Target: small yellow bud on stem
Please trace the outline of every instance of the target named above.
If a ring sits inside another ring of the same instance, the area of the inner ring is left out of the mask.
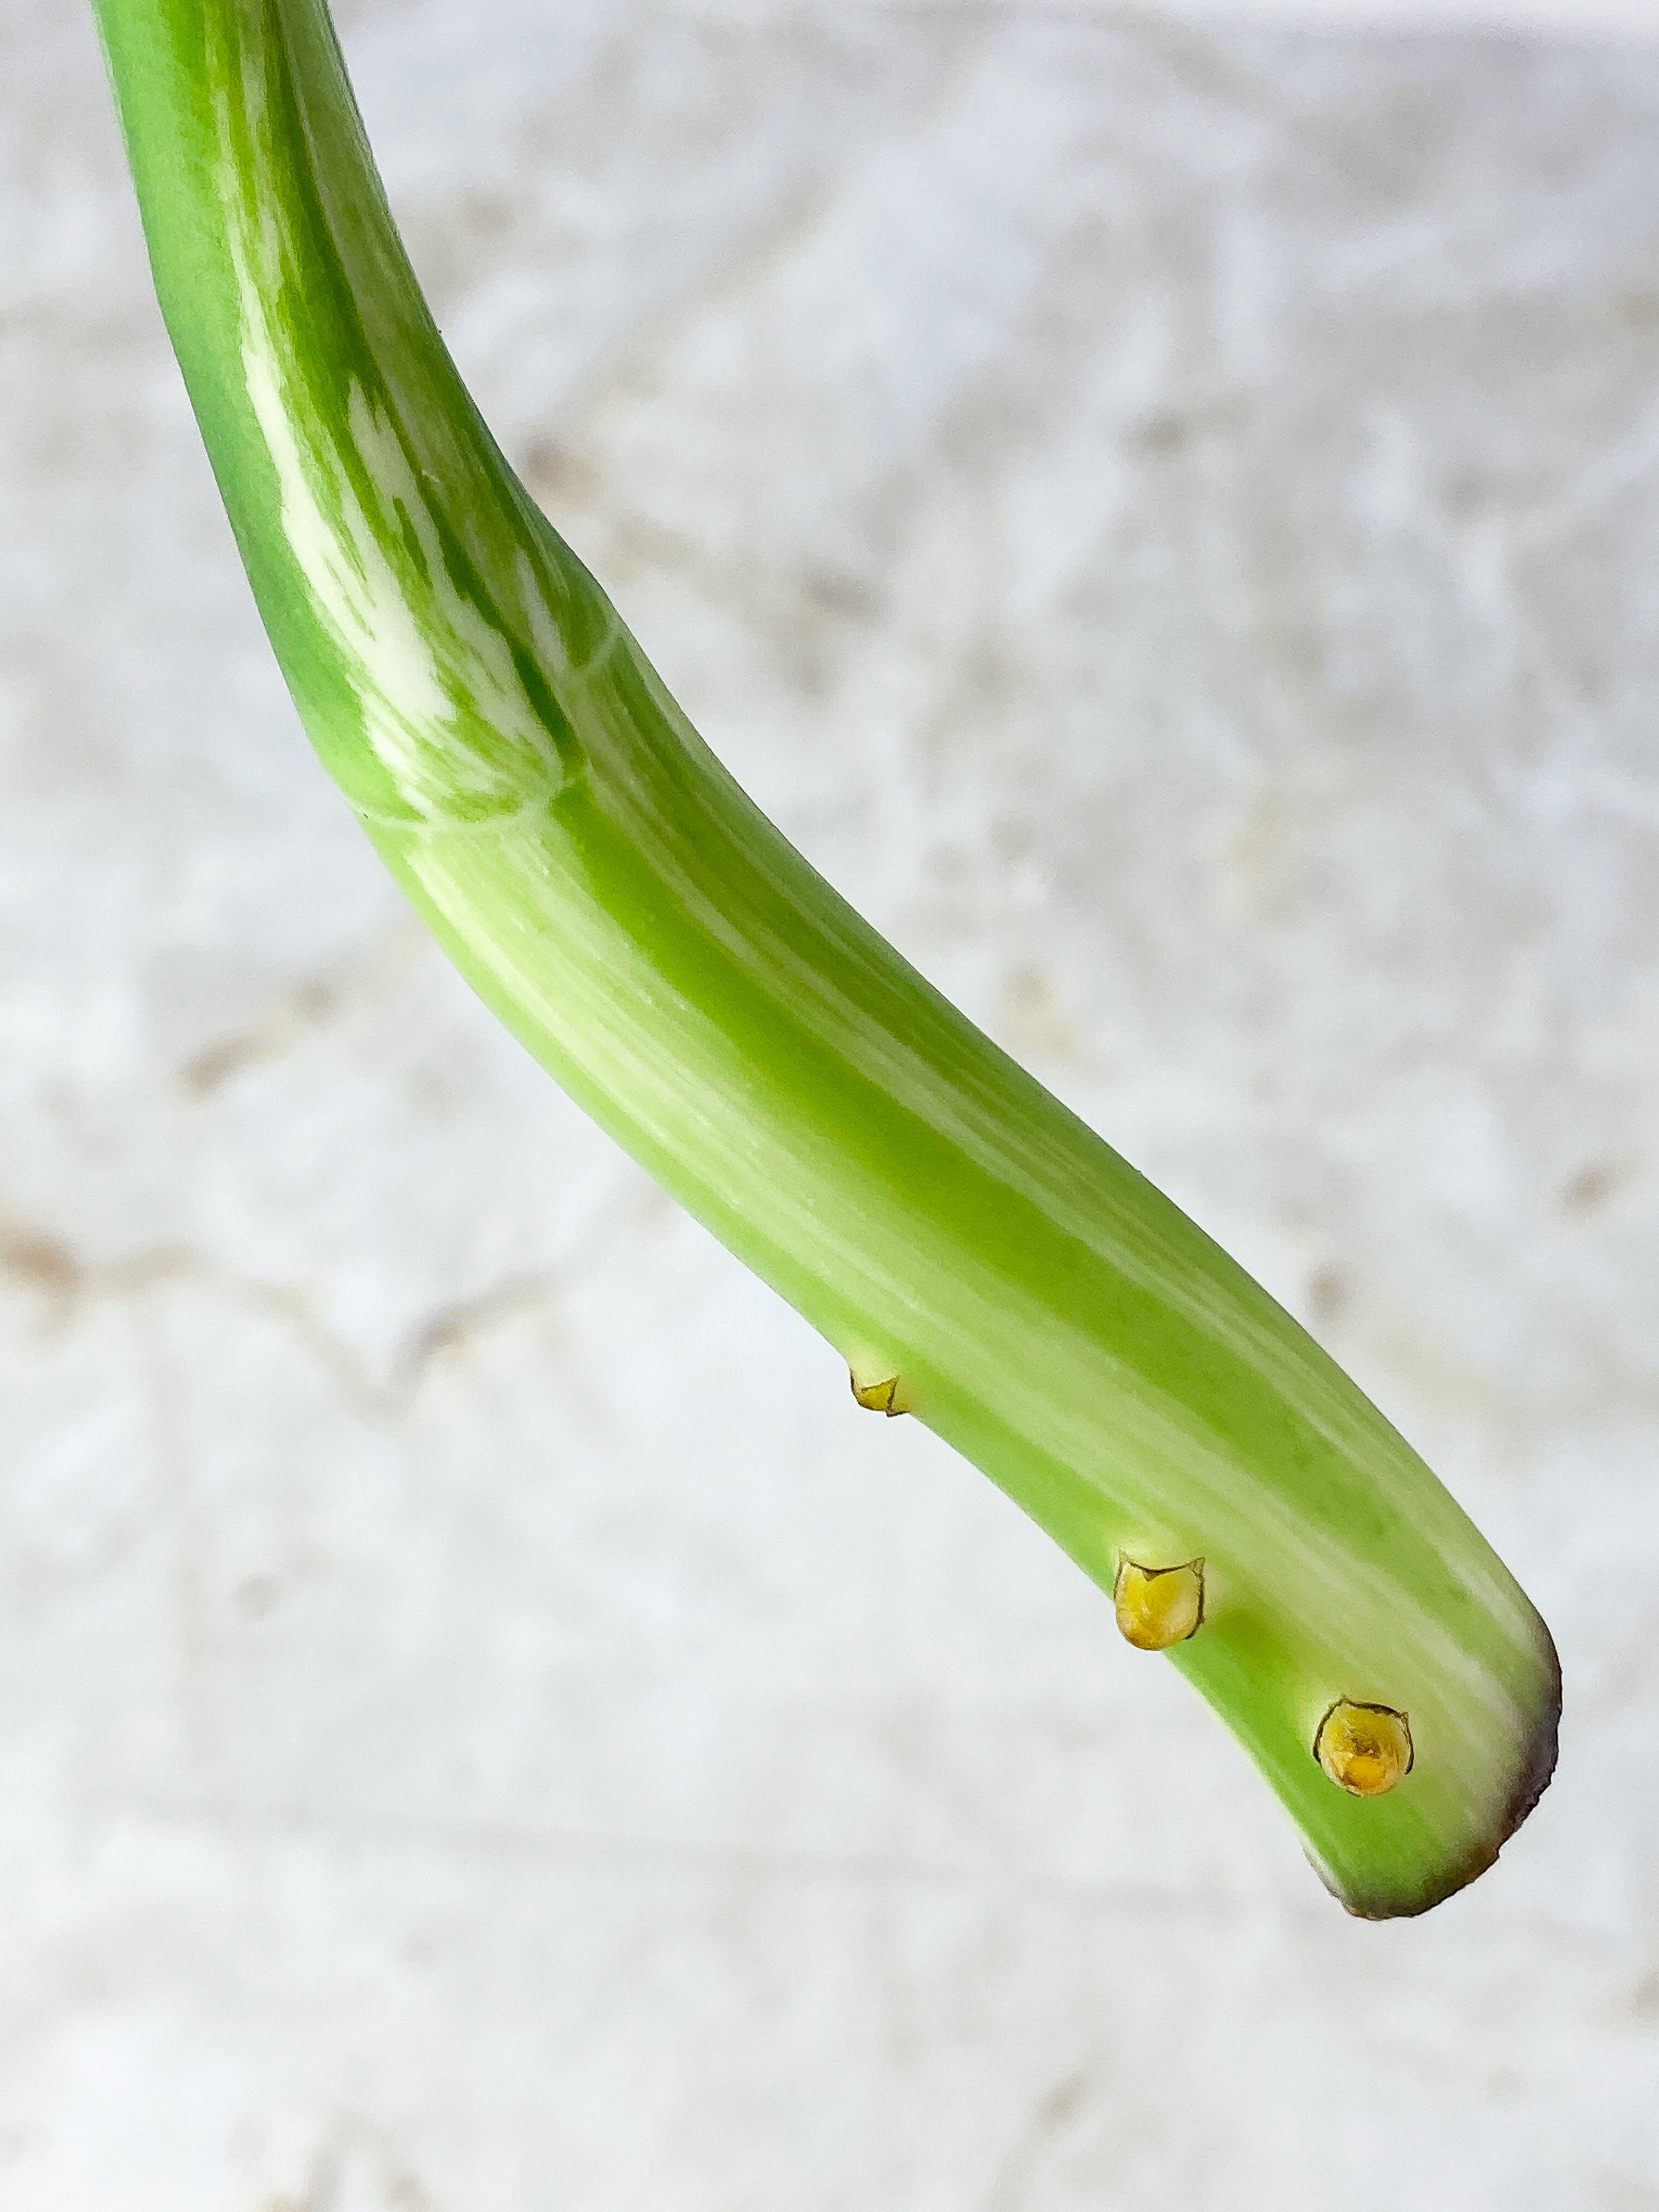
[[[1166,1650],[1194,1636],[1204,1619],[1204,1560],[1197,1558],[1168,1567],[1148,1567],[1126,1559],[1121,1559],[1113,1589],[1117,1624],[1124,1638],[1139,1650]]]
[[[896,1375],[872,1378],[862,1377],[856,1370],[851,1370],[849,1375],[853,1395],[861,1407],[891,1418],[911,1412],[911,1405],[904,1391],[901,1377]]]
[[[1351,1794],[1363,1797],[1380,1796],[1395,1788],[1413,1769],[1414,1752],[1407,1714],[1384,1705],[1339,1698],[1327,1710],[1316,1735],[1313,1751],[1328,1777]]]

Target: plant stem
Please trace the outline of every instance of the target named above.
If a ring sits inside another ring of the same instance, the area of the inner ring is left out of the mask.
[[[757,811],[692,731],[592,578],[537,511],[481,422],[430,318],[388,212],[323,0],[95,0],[165,316],[259,607],[306,728],[390,869],[476,990],[597,1121],[841,1352],[866,1404],[911,1412],[987,1473],[1109,1592],[1127,1559],[1142,1577],[1190,1562],[1203,1583],[1167,1653],[1237,1735],[1291,1814],[1322,1876],[1352,1911],[1375,1917],[1423,1911],[1481,1871],[1538,1796],[1553,1762],[1559,1679],[1547,1631],[1491,1548],[1410,1448],[1305,1333],[1178,1210],[959,1014],[849,908]],[[1409,1717],[1410,1758],[1384,1795],[1335,1786],[1314,1745],[1335,1703]]]

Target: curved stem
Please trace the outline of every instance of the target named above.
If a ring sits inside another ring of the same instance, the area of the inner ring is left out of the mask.
[[[1323,1878],[1353,1911],[1377,1916],[1422,1911],[1482,1869],[1539,1794],[1553,1763],[1559,1686],[1548,1632],[1493,1553],[1409,1447],[1299,1327],[1180,1212],[965,1020],[850,909],[755,809],[691,730],[593,580],[538,514],[474,410],[422,299],[386,205],[323,0],[95,0],[164,310],[258,604],[307,730],[390,868],[473,987],[586,1109],[842,1353],[867,1403],[913,1413],[987,1472],[1101,1584],[1183,1562],[1202,1578],[1169,1655],[1240,1737],[1295,1820]],[[1410,1749],[1385,1793],[1358,1796],[1315,1741],[1335,1705],[1408,1717]]]

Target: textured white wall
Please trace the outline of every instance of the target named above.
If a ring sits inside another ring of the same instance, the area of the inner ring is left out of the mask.
[[[936,979],[1232,1246],[1350,1364],[1489,1529],[1556,1627],[1569,1694],[1559,1781],[1492,1875],[1421,1923],[1346,1923],[1230,1742],[1168,1671],[1119,1644],[1101,1598],[981,1480],[912,1427],[857,1415],[833,1358],[611,1152],[482,1014],[412,927],[301,739],[258,631],[155,315],[90,33],[77,8],[9,0],[0,34],[0,2212],[1073,2212],[1167,2201],[1198,2212],[1633,2212],[1659,2204],[1659,55],[1635,47],[1193,27],[1093,11],[538,0],[357,4],[344,16],[364,101],[418,265],[501,437],[725,756],[809,854]]]
[[[1413,33],[1447,31],[1563,35],[1576,40],[1615,39],[1637,42],[1659,40],[1659,0],[1153,0],[1150,12],[1158,17],[1215,27],[1239,24],[1292,26],[1329,33],[1389,30]],[[1109,15],[1112,0],[1080,0],[1097,17]],[[1029,4],[1035,14],[1043,12],[1043,0],[1012,0],[1012,4]],[[867,0],[867,5],[889,4],[889,0]]]

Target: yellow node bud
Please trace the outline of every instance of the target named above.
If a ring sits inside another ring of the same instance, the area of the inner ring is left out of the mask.
[[[1315,1737],[1314,1752],[1327,1776],[1351,1794],[1363,1797],[1376,1797],[1392,1790],[1410,1772],[1415,1756],[1407,1714],[1384,1705],[1339,1698],[1326,1711]]]
[[[1146,1567],[1124,1558],[1121,1562],[1113,1589],[1117,1624],[1123,1637],[1139,1650],[1164,1650],[1194,1635],[1204,1618],[1204,1560],[1198,1558],[1169,1567]]]
[[[861,1377],[855,1369],[848,1371],[852,1391],[858,1404],[865,1409],[882,1413],[890,1418],[908,1413],[913,1409],[899,1376],[896,1375],[877,1377]]]

